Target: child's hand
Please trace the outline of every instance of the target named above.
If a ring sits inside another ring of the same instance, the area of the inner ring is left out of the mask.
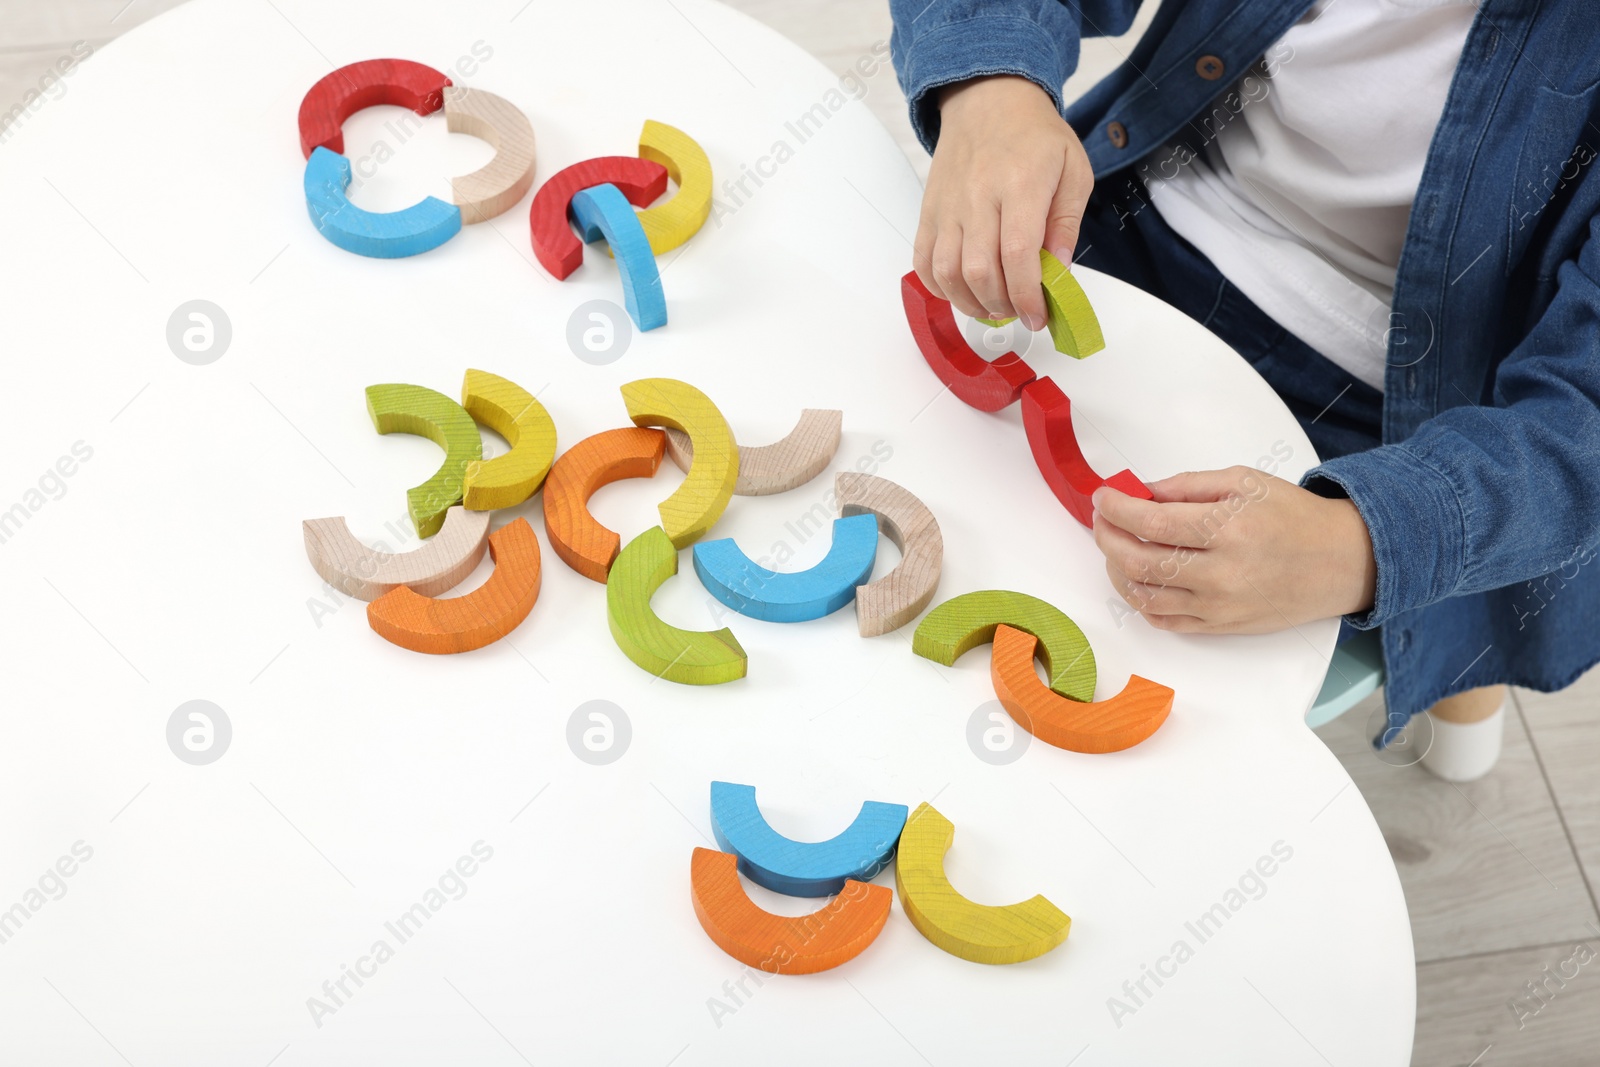
[[[1373,603],[1376,569],[1370,535],[1355,505],[1347,499],[1329,499],[1246,466],[1226,470],[1181,474],[1150,485],[1155,502],[1134,498],[1107,487],[1095,491],[1094,537],[1107,560],[1107,574],[1119,595],[1157,629],[1204,633],[1262,633],[1285,629],[1311,620],[1367,610]]]
[[[1046,319],[1038,252],[1043,247],[1070,265],[1086,200],[1093,187],[1093,172],[1079,139],[1059,115],[1049,95],[1025,78],[1000,74],[947,86],[940,97],[941,133],[932,159],[915,246],[915,272],[931,292],[948,300],[965,314],[986,318],[1020,317],[1029,329],[1042,329]]]

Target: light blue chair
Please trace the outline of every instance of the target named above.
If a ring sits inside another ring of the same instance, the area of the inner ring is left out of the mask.
[[[1383,686],[1385,678],[1380,630],[1360,631],[1336,648],[1326,678],[1316,699],[1306,715],[1305,721],[1310,728],[1317,728],[1336,718]]]

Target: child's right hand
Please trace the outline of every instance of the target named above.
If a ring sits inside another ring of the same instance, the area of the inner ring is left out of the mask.
[[[915,271],[931,292],[948,300],[964,314],[985,318],[1020,317],[1029,329],[1041,329],[1046,321],[1039,249],[1045,248],[1070,266],[1086,201],[1093,187],[1092,167],[1076,134],[1059,115],[1049,95],[1026,78],[996,74],[954,84],[940,91],[941,131],[932,160],[914,250]]]

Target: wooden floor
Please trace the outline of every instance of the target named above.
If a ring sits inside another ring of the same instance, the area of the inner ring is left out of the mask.
[[[1379,697],[1318,731],[1351,773],[1384,830],[1405,887],[1418,957],[1417,1067],[1600,1065],[1600,922],[1594,890],[1600,878],[1600,671],[1558,695],[1518,692],[1503,761],[1487,779],[1458,789],[1418,769],[1380,761],[1367,742],[1383,710]],[[77,40],[98,47],[177,3],[168,0],[0,0],[0,113],[8,111]],[[732,5],[775,27],[841,74],[889,36],[887,0],[734,0]],[[927,173],[927,158],[913,138],[893,72],[886,67],[870,80],[865,100],[900,142],[920,174]],[[1086,42],[1081,70],[1067,86],[1071,96],[1108,71],[1133,44],[1127,39]],[[1329,921],[1360,921],[1360,916],[1337,916]]]

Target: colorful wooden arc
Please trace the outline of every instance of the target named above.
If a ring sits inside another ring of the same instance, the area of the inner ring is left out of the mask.
[[[954,839],[954,826],[928,803],[921,803],[907,821],[898,847],[896,878],[901,905],[916,928],[933,944],[952,955],[977,963],[1008,964],[1033,959],[1060,945],[1069,935],[1071,919],[1041,894],[1009,906],[978,905],[955,890],[944,873],[944,858]]]
[[[781,573],[768,570],[751,561],[731,538],[708,541],[693,545],[693,565],[703,585],[713,597],[742,615],[772,622],[798,622],[820,618],[842,608],[854,598],[857,587],[869,579],[875,560],[878,537],[877,521],[874,516],[861,515],[834,519],[830,549],[822,561],[807,570]]]
[[[536,535],[526,520],[520,517],[488,536],[489,552],[496,568],[484,585],[459,597],[440,599],[421,595],[402,585],[368,604],[368,619],[372,629],[390,642],[413,651],[435,654],[459,653],[483,647],[505,636],[527,617],[538,597],[541,579],[540,551]]]
[[[398,432],[427,437],[445,450],[445,460],[433,476],[407,492],[408,510],[420,537],[430,537],[440,529],[447,509],[462,502],[465,469],[470,463],[482,459],[482,441],[475,423],[465,409],[442,393],[420,386],[401,384],[379,384],[366,388],[367,409],[379,434]]]
[[[316,572],[336,590],[364,601],[371,601],[402,585],[424,596],[434,596],[456,586],[476,567],[486,551],[489,523],[489,514],[453,507],[447,510],[441,530],[415,551],[397,554],[370,547],[355,538],[342,516],[303,521],[303,535],[308,558]]]
[[[696,847],[691,860],[691,892],[696,915],[711,940],[726,953],[748,966],[771,973],[808,974],[835,968],[858,955],[875,940],[887,921],[894,894],[886,887],[848,880],[839,895],[810,915],[796,917],[780,916],[765,911],[752,902],[739,881],[735,857],[727,853]]]
[[[619,535],[594,519],[588,508],[588,499],[602,486],[621,479],[653,476],[661,463],[665,439],[662,430],[630,427],[602,432],[580,441],[556,460],[545,483],[543,499],[546,532],[557,555],[574,570],[596,582],[605,583],[622,544]]]
[[[467,369],[462,388],[462,406],[474,420],[496,431],[511,446],[508,452],[492,459],[469,462],[464,471],[464,502],[467,509],[484,511],[517,506],[539,490],[550,470],[556,451],[556,428],[546,409],[527,390],[504,378],[481,370]]]
[[[781,894],[799,897],[823,897],[841,892],[847,880],[869,881],[890,863],[909,811],[905,805],[866,801],[848,828],[828,841],[800,842],[779,834],[768,825],[757,804],[755,787],[715,781],[711,786],[711,817],[714,834],[723,851],[736,855],[740,872],[757,884]]]
[[[913,652],[949,667],[969,649],[992,641],[998,625],[1006,624],[1039,638],[1040,657],[1051,679],[1050,688],[1062,696],[1081,701],[1092,701],[1096,683],[1095,660],[1088,641],[1079,627],[1059,609],[1035,597],[1014,591],[991,590],[966,593],[943,602],[924,618],[913,635]]]
[[[1047,327],[1057,350],[1075,358],[1084,358],[1104,348],[1105,343],[1100,325],[1086,294],[1068,268],[1047,250],[1040,249],[1042,281],[1047,309]]]
[[[438,110],[444,103],[443,91],[452,84],[447,76],[423,64],[401,59],[373,59],[350,64],[332,71],[316,82],[303,99],[299,109],[298,124],[303,153],[308,159],[319,146],[337,154],[343,154],[342,124],[355,112],[371,106],[386,105],[406,107],[423,116]]]
[[[939,379],[962,401],[979,410],[991,412],[1002,410],[1017,400],[1024,386],[1035,378],[1035,372],[1016,353],[1006,353],[991,362],[973,350],[957,328],[950,303],[933,295],[912,271],[902,278],[902,297],[907,319],[916,342],[926,361]]]
[[[583,161],[563,169],[542,184],[534,197],[530,210],[530,231],[533,250],[538,261],[558,279],[566,279],[583,261],[583,245],[571,230],[568,219],[569,205],[574,195],[583,189],[604,184],[615,185],[634,207],[646,207],[666,191],[668,170],[658,162],[627,156],[606,156]]]
[[[859,634],[865,638],[890,632],[913,620],[931,601],[940,580],[943,548],[942,533],[933,514],[920,499],[896,483],[880,477],[857,472],[840,472],[835,479],[835,494],[842,515],[872,514],[877,518],[879,530],[895,544],[903,557],[887,575],[856,589],[855,600]]]
[[[760,496],[785,492],[808,482],[828,466],[835,455],[841,438],[842,411],[826,409],[804,409],[794,429],[778,442],[759,446],[739,446],[739,469],[734,491],[735,496]],[[693,445],[687,434],[674,428],[667,431],[667,454],[681,470],[687,471],[693,460]]]
[[[662,523],[675,548],[683,548],[701,538],[724,512],[736,486],[740,454],[726,419],[703,392],[683,382],[664,378],[649,378],[627,383],[621,390],[628,414],[636,425],[674,428],[685,432],[691,440],[695,456],[682,484],[658,508]]]
[[[654,613],[649,601],[658,587],[678,571],[677,551],[661,527],[654,527],[634,539],[616,556],[606,583],[608,625],[618,646],[629,659],[653,675],[684,684],[718,684],[745,677],[748,657],[728,628],[708,632],[684,630],[664,622]]]
[[[477,171],[451,179],[453,202],[461,208],[464,222],[475,223],[497,216],[513,207],[532,188],[535,166],[535,138],[531,124],[525,114],[511,102],[495,94],[468,87],[452,86],[444,90],[444,110],[449,131],[471,135],[487,142],[496,150],[495,158]]]
[[[1028,441],[1037,465],[1046,482],[1067,511],[1086,528],[1093,528],[1092,493],[1104,484],[1134,497],[1152,499],[1151,491],[1130,471],[1124,470],[1104,480],[1092,469],[1080,450],[1073,427],[1070,401],[1050,377],[1045,377],[1028,384],[1022,394],[1022,415]]]
[[[1120,751],[1144,741],[1164,723],[1173,705],[1174,690],[1133,674],[1121,693],[1104,701],[1082,702],[1065,698],[1046,687],[1033,668],[1038,641],[1032,634],[1001,624],[994,633],[990,673],[998,699],[1019,726],[1048,744],[1075,752],[1097,754]]]
[[[658,255],[681,245],[697,232],[709,216],[712,203],[713,183],[710,161],[699,144],[680,129],[647,119],[640,134],[638,153],[641,158],[662,164],[679,189],[666,203],[642,210],[640,220],[654,253]]]
[[[584,240],[591,243],[603,237],[616,258],[622,283],[625,307],[639,330],[647,331],[667,324],[667,311],[658,268],[639,218],[618,187],[606,184],[579,191],[573,197],[570,204],[573,217]]]
[[[311,154],[304,173],[304,192],[310,217],[319,232],[333,244],[348,251],[374,258],[402,258],[431,250],[453,237],[461,228],[461,209],[430,196],[399,212],[377,213],[358,208],[350,202],[347,192],[352,177],[349,159],[324,147],[316,147]]]

